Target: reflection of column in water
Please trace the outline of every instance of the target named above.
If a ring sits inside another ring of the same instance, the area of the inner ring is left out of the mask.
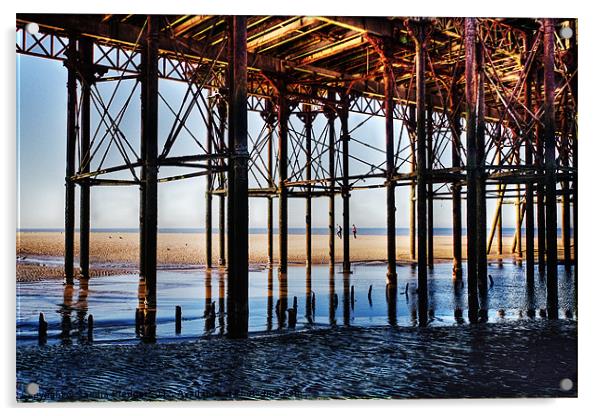
[[[87,341],[87,337],[86,328],[87,323],[88,301],[87,302],[88,295],[88,291],[89,283],[88,279],[83,279],[83,278],[79,280],[78,298],[75,305],[77,318],[78,332],[78,339],[81,341]]]
[[[334,269],[330,269],[329,276],[329,321],[330,325],[336,325],[336,313],[337,305],[337,295],[335,289],[335,278]]]
[[[456,279],[452,281],[454,294],[454,318],[458,324],[464,324],[463,313],[464,304],[463,299],[463,294],[464,284],[461,279]]]
[[[212,301],[212,272],[208,269],[205,274],[205,305],[204,309],[205,325],[205,331],[208,332],[215,328],[215,314],[214,305]]]
[[[346,326],[350,325],[350,273],[343,273],[343,311],[344,325]]]
[[[142,276],[139,280],[138,291],[138,305],[136,309],[135,319],[135,323],[136,329],[135,327],[136,336],[142,336],[145,304],[146,288],[145,280]]]
[[[423,290],[419,287],[417,291],[418,293],[418,322],[419,326],[423,327],[428,324],[428,298],[429,296],[427,288]]]
[[[279,273],[279,297],[276,310],[277,308],[278,327],[281,328],[284,326],[286,318],[286,312],[288,308],[288,288],[287,273]]]
[[[479,313],[478,311],[480,323],[481,322],[487,322],[488,320],[488,296],[487,291],[486,289],[483,293],[479,293]]]
[[[526,284],[526,302],[525,302],[527,311],[527,315],[530,319],[535,317],[535,310],[536,306],[535,301],[535,290],[533,285],[528,284],[527,286]]]
[[[144,287],[145,291],[142,295],[143,302],[142,307],[142,329],[141,327],[143,341],[148,342],[154,342],[156,339],[156,292],[152,290],[148,290],[148,286],[145,281],[140,283],[139,288]],[[139,301],[140,303],[140,296]]]
[[[61,343],[66,344],[70,344],[71,342],[70,336],[71,326],[71,314],[73,307],[73,291],[74,289],[72,284],[66,284],[64,288],[64,293],[63,302],[60,306],[59,314],[61,315],[61,334],[60,332]]]
[[[430,267],[427,271],[428,276],[427,276],[430,280],[428,286],[428,311],[429,321],[434,320],[436,307],[435,298],[436,290],[434,278],[434,269]]]
[[[272,267],[268,267],[267,272],[267,279],[268,277],[267,286],[267,331],[271,331],[273,323],[272,315],[273,309],[273,271]]]
[[[390,326],[395,327],[397,326],[397,285],[387,284],[386,287],[386,294],[388,317],[388,321]]]
[[[312,289],[311,268],[307,266],[306,273],[306,303],[305,301],[306,309],[306,313],[305,313],[308,323],[312,324],[314,320],[313,310],[312,305]]]
[[[219,333],[223,334],[225,330],[225,325],[224,321],[225,313],[225,274],[220,270],[218,277],[218,306],[219,316],[218,321],[219,329]]]

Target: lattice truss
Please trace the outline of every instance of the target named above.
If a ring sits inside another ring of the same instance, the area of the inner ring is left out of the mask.
[[[279,51],[285,42],[300,46],[287,49],[286,61],[299,62],[302,69],[314,64],[333,69],[329,72],[293,69],[277,74],[250,68],[248,83],[249,137],[249,188],[258,192],[277,193],[279,159],[276,97],[285,93],[290,107],[288,122],[288,175],[284,184],[293,191],[312,191],[318,196],[334,178],[339,193],[343,184],[340,111],[349,110],[350,189],[381,187],[387,175],[382,125],[384,113],[382,82],[389,69],[394,76],[395,181],[415,181],[416,116],[415,111],[416,70],[414,38],[402,23],[395,32],[396,45],[383,44],[383,38],[368,31],[358,34],[349,29],[335,39],[314,38],[310,52],[304,50],[302,40],[334,24],[330,19],[292,16],[270,24],[272,17],[256,17],[249,26],[248,46],[250,53],[259,54]],[[164,17],[162,35],[166,39],[159,51],[160,141],[158,166],[187,170],[160,177],[159,182],[208,175],[213,191],[225,191],[228,149],[226,96],[227,44],[224,20],[207,17]],[[478,19],[479,64],[485,119],[485,142],[482,162],[488,184],[511,183],[511,178],[537,177],[543,163],[539,131],[543,126],[543,83],[541,75],[542,30],[521,30],[495,19]],[[89,151],[79,151],[79,167],[90,163],[90,173],[77,172],[75,180],[87,179],[92,184],[138,184],[140,179],[139,131],[130,125],[139,125],[139,104],[140,42],[144,24],[134,44],[95,37],[92,66],[78,65],[80,87],[89,81],[94,123]],[[462,18],[438,18],[431,21],[426,47],[426,89],[428,100],[428,164],[435,196],[445,198],[451,191],[451,184],[463,181],[466,162],[464,71],[464,26]],[[569,41],[557,37],[555,46],[557,165],[558,181],[566,188],[575,165],[574,154],[577,126],[576,79],[578,66]],[[66,33],[43,27],[39,35],[28,35],[21,24],[17,26],[17,53],[66,61],[68,38]],[[329,171],[329,116],[335,113],[335,171]],[[178,154],[180,145],[185,140],[194,147],[193,153]],[[179,94],[168,93],[169,82],[180,81]],[[203,23],[193,36],[182,37],[190,28]],[[452,164],[452,152],[457,152],[458,161]],[[529,154],[533,165],[524,163]]]

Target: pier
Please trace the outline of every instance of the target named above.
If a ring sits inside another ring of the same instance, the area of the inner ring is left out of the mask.
[[[488,256],[502,253],[502,206],[515,205],[515,261],[526,264],[526,283],[534,284],[536,267],[546,284],[547,319],[558,319],[558,226],[565,268],[577,279],[577,23],[576,19],[482,18],[455,18],[156,15],[85,15],[17,14],[16,53],[61,61],[67,71],[65,161],[65,282],[70,285],[90,279],[90,195],[97,186],[134,186],[140,189],[140,296],[135,328],[147,342],[156,340],[157,293],[157,247],[158,185],[204,175],[208,186],[198,194],[208,202],[205,214],[207,269],[222,268],[226,273],[226,335],[237,339],[249,335],[249,198],[265,199],[268,237],[266,250],[270,272],[277,270],[278,288],[283,294],[276,305],[277,315],[293,327],[302,314],[311,318],[316,311],[312,295],[312,220],[319,215],[328,216],[330,271],[351,275],[350,230],[353,223],[349,201],[367,189],[382,189],[387,231],[386,285],[387,299],[398,297],[399,248],[396,244],[396,217],[406,214],[410,221],[410,259],[417,270],[418,325],[426,326],[429,319],[427,273],[434,263],[435,201],[450,201],[453,230],[453,262],[448,273],[457,288],[467,286],[469,322],[478,322],[480,311],[487,308]],[[305,199],[306,303],[300,309],[287,294],[289,197]],[[363,138],[359,129],[373,119],[383,124],[384,147]],[[335,264],[335,207],[342,207],[342,265]],[[167,81],[186,84],[185,96],[177,103],[160,92]],[[79,188],[79,271],[75,267],[75,197]],[[183,156],[174,150],[185,135],[195,141],[198,151]],[[395,189],[408,186],[410,198],[407,212],[400,212]],[[347,313],[354,305],[354,288],[347,278],[342,303]],[[132,117],[140,126],[140,137],[128,137],[121,128]],[[158,121],[165,114],[172,120],[167,137],[159,137]],[[329,211],[320,213],[311,207],[314,198],[327,198]],[[278,263],[274,255],[274,198],[277,202]],[[380,158],[379,164],[350,149],[358,145]],[[263,126],[256,135],[248,126],[251,112]],[[488,200],[496,200],[493,224],[487,224]],[[212,223],[218,224],[219,245],[212,247]],[[127,96],[122,106],[111,105],[117,93]],[[109,151],[122,159],[118,165],[106,162]],[[27,23],[39,24],[39,34],[27,33]],[[204,125],[201,133],[190,126],[194,118]],[[126,111],[138,99],[139,113]],[[182,173],[165,175],[166,168],[178,168]],[[208,305],[208,316],[215,318],[215,305]],[[217,216],[212,211],[212,199],[218,199]],[[217,265],[211,261],[214,249],[219,253]],[[117,172],[130,178],[114,178]]]

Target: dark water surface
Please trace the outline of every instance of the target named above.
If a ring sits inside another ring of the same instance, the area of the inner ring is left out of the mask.
[[[467,285],[452,284],[450,263],[439,263],[429,272],[428,327],[417,328],[416,270],[410,266],[399,266],[399,287],[395,294],[386,296],[385,265],[353,265],[353,274],[330,273],[327,266],[314,266],[309,277],[304,267],[289,267],[287,279],[280,279],[277,272],[266,268],[249,271],[249,339],[234,341],[221,336],[225,333],[226,275],[220,271],[158,271],[157,344],[143,344],[135,333],[134,310],[140,305],[138,276],[131,275],[96,278],[69,287],[58,280],[17,284],[17,396],[19,400],[72,400],[330,398],[357,397],[394,398],[433,397],[545,397],[576,396],[577,330],[573,277],[559,266],[559,321],[546,320],[546,287],[536,272],[534,287],[526,287],[523,267],[511,263],[491,264],[488,271],[494,281],[482,303],[482,324],[467,324]],[[297,302],[297,324],[291,328],[275,314],[278,304],[292,307]],[[38,313],[43,312],[49,325],[47,346],[37,346]],[[174,306],[182,306],[182,334],[175,335]],[[94,315],[93,343],[87,337],[87,315]],[[33,382],[41,386],[39,395],[27,395],[26,386]],[[567,391],[560,390],[560,380],[570,378],[575,385]]]

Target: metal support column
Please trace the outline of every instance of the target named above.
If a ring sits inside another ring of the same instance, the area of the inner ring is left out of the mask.
[[[452,216],[453,238],[453,280],[461,280],[463,275],[462,258],[462,186],[459,181],[452,184]],[[453,140],[452,151],[452,166],[457,169],[461,168],[461,123],[460,125],[461,112],[459,96],[455,96],[455,89],[453,90],[453,114],[451,124]]]
[[[230,156],[228,166],[228,198],[227,221],[228,237],[227,320],[227,333],[229,337],[235,338],[246,337],[248,332],[248,221],[249,217],[248,200],[248,163],[249,157],[247,145],[247,22],[246,16],[231,16],[228,21],[229,56],[228,87],[229,112],[228,117],[228,144]]]
[[[467,159],[466,163],[467,179],[467,209],[466,218],[467,240],[467,271],[469,318],[470,322],[476,322],[478,314],[479,301],[478,303],[477,270],[478,253],[477,234],[477,189],[478,185],[477,166],[476,131],[478,80],[477,75],[476,42],[476,18],[465,18],[465,56],[466,102],[466,129]]]
[[[427,23],[423,21],[417,21],[409,26],[415,42],[416,60],[416,134],[416,173],[417,195],[417,230],[418,286],[419,308],[419,325],[424,326],[428,321],[427,310],[428,304],[427,271],[427,185],[428,178],[427,163],[426,99],[425,74],[426,55],[425,50],[428,36],[427,31]]]
[[[427,103],[427,177],[427,231],[428,235],[427,246],[427,261],[429,268],[434,268],[434,200],[432,174],[434,161],[433,148],[433,137],[434,133],[433,124],[433,109],[430,97]]]
[[[86,173],[90,172],[91,155],[90,146],[90,121],[91,87],[94,82],[93,59],[93,44],[90,38],[80,38],[80,52],[81,60],[80,75],[82,83],[81,102],[81,109],[80,142],[81,146],[80,159],[80,173]],[[85,178],[80,184],[80,271],[82,278],[87,279],[91,276],[89,274],[90,232],[90,184]]]
[[[385,134],[386,156],[386,170],[387,174],[386,185],[387,219],[387,284],[397,286],[396,258],[396,203],[395,198],[396,182],[393,178],[396,173],[395,158],[394,115],[394,100],[395,76],[389,61],[384,62],[384,84],[385,99],[384,103],[385,113]]]
[[[226,265],[225,228],[226,194],[223,192],[219,194],[219,205],[218,209],[219,223],[219,258],[218,263],[221,267]],[[220,98],[218,102],[218,113],[220,121],[219,126],[219,136],[220,152],[224,155],[226,148],[226,143],[225,134],[227,115],[228,112],[226,102],[223,98]],[[224,171],[223,170],[219,173],[220,177],[220,183],[222,188],[226,188],[226,180]],[[219,160],[220,167],[224,168],[226,164],[223,157]]]
[[[212,174],[213,163],[211,159],[207,160],[208,166],[208,173],[206,177],[206,190],[205,197],[206,201],[205,222],[205,238],[206,260],[206,268],[211,270],[212,266],[212,202],[213,180],[213,172]],[[214,119],[212,106],[211,105],[207,116],[208,120],[207,135],[207,154],[212,154],[213,150],[214,132]]]
[[[349,142],[350,138],[348,126],[348,97],[344,96],[343,99],[343,104],[339,111],[339,116],[341,123],[342,158],[342,166],[343,170],[342,174],[343,178],[342,192],[343,204],[343,273],[351,273],[350,260],[350,248],[349,244],[350,230],[350,215],[349,200],[350,196],[349,181]]]
[[[289,105],[286,96],[286,86],[282,84],[278,101],[279,151],[279,182],[278,186],[279,192],[279,248],[280,262],[279,266],[280,274],[287,274],[288,250],[288,192],[286,187],[286,183],[288,176],[288,123],[290,114]]]
[[[158,48],[157,44],[158,32],[158,17],[149,15],[147,19],[145,42],[142,52],[142,59],[143,71],[141,83],[142,95],[141,111],[142,129],[141,133],[144,150],[143,173],[144,181],[142,219],[144,232],[142,240],[143,250],[143,258],[141,258],[141,267],[146,288],[145,298],[144,325],[143,338],[147,341],[155,340],[156,298],[156,271],[157,249],[157,178],[158,170],[157,163],[158,141]]]
[[[67,284],[73,284],[74,276],[74,242],[75,220],[75,185],[71,177],[75,174],[75,162],[77,127],[77,83],[76,79],[77,69],[77,41],[75,35],[70,35],[67,50],[67,59],[65,63],[68,72],[67,79],[67,128],[66,161],[65,188],[65,235],[64,258],[64,271]]]
[[[547,294],[547,311],[549,319],[558,319],[557,245],[556,180],[556,149],[555,126],[555,113],[554,102],[555,96],[554,49],[555,38],[554,19],[547,18],[543,19],[544,39],[543,44],[544,48],[543,57],[544,79],[544,112],[543,116],[545,173],[546,235],[546,266]]]
[[[329,266],[331,271],[333,271],[335,266],[335,199],[336,171],[335,156],[336,152],[335,145],[335,125],[336,111],[329,107],[325,107],[325,114],[328,120],[328,129],[329,151],[328,155],[329,165],[329,174],[330,178],[329,185]],[[334,101],[335,97],[335,93],[329,90],[328,99]]]

